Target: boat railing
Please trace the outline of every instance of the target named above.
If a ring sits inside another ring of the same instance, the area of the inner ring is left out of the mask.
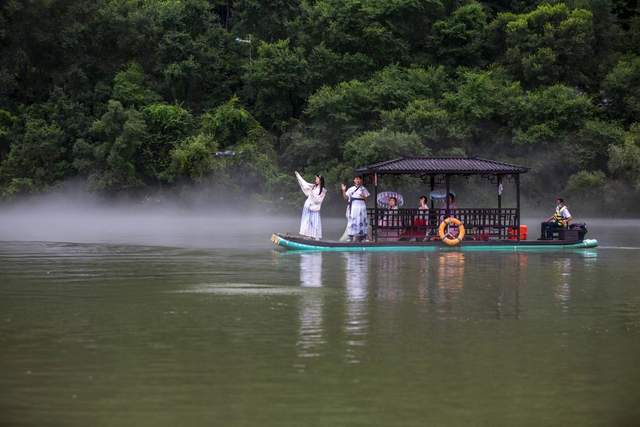
[[[446,218],[452,216],[460,220],[464,225],[466,233],[465,239],[474,240],[519,240],[519,217],[517,208],[467,208],[447,209],[435,209],[423,210],[415,208],[388,209],[384,208],[368,208],[368,216],[374,240],[428,240],[437,239],[439,225]]]

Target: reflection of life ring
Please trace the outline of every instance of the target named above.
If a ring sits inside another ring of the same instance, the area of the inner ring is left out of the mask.
[[[465,234],[465,230],[464,226],[461,221],[454,217],[448,217],[442,221],[439,227],[439,236],[442,241],[449,246],[454,246],[459,244],[464,238]],[[458,235],[456,236],[452,235],[449,231],[449,225],[457,226],[458,230]]]

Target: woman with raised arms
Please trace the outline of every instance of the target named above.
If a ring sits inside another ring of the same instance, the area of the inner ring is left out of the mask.
[[[299,234],[308,237],[318,240],[322,238],[322,227],[320,213],[321,206],[327,192],[325,185],[324,178],[320,175],[316,175],[313,183],[306,182],[296,170],[295,175],[303,192],[307,197],[303,209]]]

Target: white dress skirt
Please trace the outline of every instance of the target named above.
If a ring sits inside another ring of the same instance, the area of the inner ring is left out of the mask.
[[[350,206],[347,207],[347,236],[358,236],[360,237],[368,235],[368,224],[366,203],[362,200],[353,200]]]
[[[321,220],[320,211],[310,211],[308,204],[308,200],[303,207],[299,234],[305,236],[310,237],[316,239],[322,239],[322,224]]]

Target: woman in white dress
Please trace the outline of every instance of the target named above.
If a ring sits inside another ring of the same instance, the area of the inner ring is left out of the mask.
[[[346,185],[342,184],[342,191],[344,199],[348,202],[347,212],[346,210],[347,224],[346,234],[349,241],[360,241],[366,239],[368,232],[368,226],[366,200],[370,195],[366,188],[362,184],[362,177],[357,175],[354,179],[354,185],[348,189]]]
[[[296,170],[295,175],[303,192],[307,197],[303,209],[299,234],[308,237],[318,240],[322,238],[322,227],[320,213],[321,205],[325,197],[327,191],[325,187],[324,178],[320,175],[316,175],[313,183],[306,182]]]

